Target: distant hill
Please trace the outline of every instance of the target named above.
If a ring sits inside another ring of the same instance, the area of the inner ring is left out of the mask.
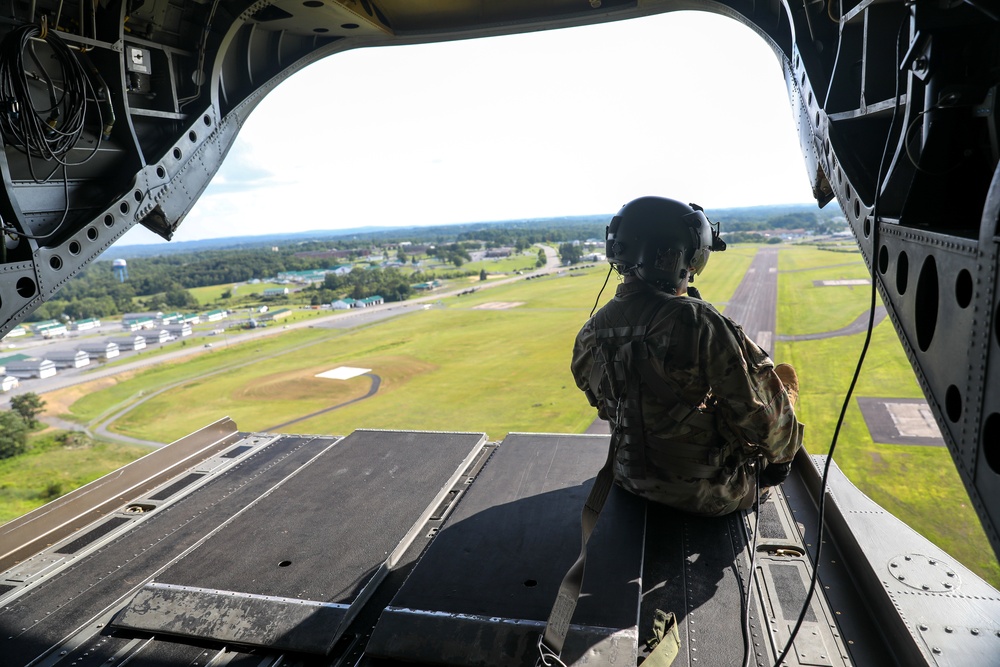
[[[614,213],[589,215],[514,219],[510,220],[413,227],[368,226],[344,229],[316,230],[254,236],[242,236],[153,244],[115,246],[107,251],[102,259],[114,257],[131,258],[182,253],[195,253],[208,250],[223,250],[295,245],[335,240],[341,238],[355,241],[390,242],[398,240],[436,243],[451,242],[458,238],[470,238],[478,231],[491,231],[506,229],[577,227],[581,228],[592,227],[598,236]],[[842,215],[835,207],[820,209],[812,204],[795,204],[709,210],[709,218],[723,222],[723,229],[767,226],[769,220],[803,216],[815,216],[820,220],[829,220]]]

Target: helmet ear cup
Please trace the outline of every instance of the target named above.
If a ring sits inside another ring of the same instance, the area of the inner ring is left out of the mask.
[[[687,265],[682,250],[675,248],[657,248],[655,251],[656,256],[652,267],[656,273],[648,272],[649,277],[658,276],[665,276],[672,277],[678,285],[687,275]]]
[[[619,258],[624,250],[623,244],[617,238],[621,222],[621,216],[614,216],[611,221],[606,227],[606,242],[605,255],[608,260],[613,262]]]

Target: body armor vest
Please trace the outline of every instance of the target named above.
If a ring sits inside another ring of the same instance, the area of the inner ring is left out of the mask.
[[[612,446],[616,448],[615,465],[616,478],[628,480],[644,479],[652,472],[673,474],[681,477],[712,480],[728,476],[746,461],[739,442],[727,443],[719,433],[715,412],[710,405],[704,409],[683,401],[664,379],[657,375],[650,364],[651,348],[647,338],[648,329],[660,310],[670,302],[666,299],[649,299],[636,323],[631,325],[622,308],[603,308],[594,317],[595,345],[592,351],[594,358],[590,387],[600,387],[604,411],[612,426]],[[643,392],[652,392],[655,401],[666,409],[672,422],[668,439],[647,432],[643,416]]]

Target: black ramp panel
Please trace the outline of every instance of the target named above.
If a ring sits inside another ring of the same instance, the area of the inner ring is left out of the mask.
[[[357,431],[325,451],[250,506],[181,561],[173,565],[142,590],[115,621],[117,627],[312,653],[328,653],[341,632],[479,451],[485,434],[375,431]]]
[[[511,434],[504,440],[382,616],[367,647],[366,655],[451,665],[533,665],[537,656],[536,644],[564,574],[580,553],[580,513],[594,478],[607,456],[608,436]],[[614,658],[622,664],[635,664],[637,623],[642,571],[645,507],[644,502],[614,487],[589,544],[583,591],[562,657],[569,664],[586,658],[602,665]]]
[[[310,460],[323,444],[335,441],[331,438],[283,436],[209,481],[172,505],[161,508],[130,530],[40,582],[35,587],[0,607],[0,638],[8,637],[0,651],[0,666],[27,665],[63,641],[69,633],[120,600],[127,600],[130,592],[154,573],[164,567],[242,508],[250,504],[267,489]]]

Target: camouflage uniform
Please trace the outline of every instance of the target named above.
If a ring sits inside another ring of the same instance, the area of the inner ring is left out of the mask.
[[[587,322],[577,336],[571,368],[578,386],[619,437],[614,476],[620,485],[638,495],[691,513],[719,516],[735,510],[754,493],[753,476],[745,463],[759,453],[774,464],[790,461],[801,444],[802,429],[769,357],[732,322],[708,303],[697,299],[665,293],[636,278],[629,278],[617,288],[616,297]]]

